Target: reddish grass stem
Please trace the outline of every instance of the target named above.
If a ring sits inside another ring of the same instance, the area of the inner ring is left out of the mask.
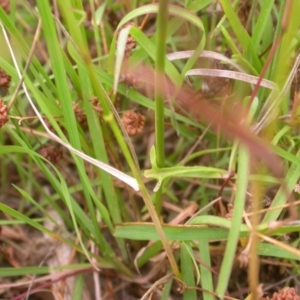
[[[249,112],[251,106],[254,99],[257,94],[259,88],[269,66],[281,41],[282,39],[282,34],[277,37],[277,38],[271,49],[267,59],[260,74],[259,78],[255,86],[251,95],[250,100],[247,106],[247,112]]]
[[[60,277],[55,279],[51,281],[49,281],[35,288],[30,291],[30,295],[38,292],[46,288],[51,287],[54,283],[67,279],[68,277],[75,276],[75,275],[88,273],[93,271],[95,269],[92,267],[88,267],[88,268],[77,270],[71,273],[65,274]],[[28,291],[27,291],[11,299],[12,300],[19,300],[23,299],[29,295],[27,295]]]

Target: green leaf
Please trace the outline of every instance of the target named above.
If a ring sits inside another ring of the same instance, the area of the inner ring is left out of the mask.
[[[213,294],[214,290],[213,285],[213,278],[211,270],[208,268],[211,268],[211,262],[210,255],[211,255],[208,241],[200,240],[199,241],[199,247],[198,245],[199,251],[200,266],[201,278],[201,285],[204,291],[203,292],[203,299],[206,300],[213,300],[215,299]]]
[[[245,204],[248,182],[249,164],[250,156],[248,150],[241,145],[239,150],[238,165],[238,169],[237,180],[236,184],[237,188],[235,196],[234,206],[232,218],[232,224],[230,230],[226,247],[221,267],[216,290],[217,296],[223,299],[226,291],[230,276],[238,242],[240,235],[240,228],[242,224],[243,214]]]
[[[202,225],[197,226],[193,225],[172,226],[164,225],[162,228],[168,240],[181,241],[189,241],[197,239],[210,240],[220,240],[228,238],[228,229],[224,228],[209,227]],[[139,224],[125,224],[122,226],[117,226],[114,234],[116,238],[117,237],[136,240],[159,240],[159,237],[153,225],[151,224],[137,225]],[[242,237],[248,235],[249,232],[241,231],[240,236]]]
[[[180,249],[180,258],[181,262],[182,278],[183,282],[185,283],[187,287],[195,287],[194,268],[196,264],[196,269],[198,270],[197,266],[194,259],[193,251],[189,244],[187,243],[182,243]],[[184,300],[197,299],[196,290],[191,288],[184,290],[183,298]],[[198,272],[197,272],[199,277],[199,270]]]
[[[237,15],[234,11],[232,5],[229,0],[220,0],[220,4],[221,4],[225,14],[230,24],[232,29],[237,37],[239,42],[243,48],[244,51],[257,72],[260,72],[262,65],[259,59],[258,54],[247,31],[245,29],[241,23]]]

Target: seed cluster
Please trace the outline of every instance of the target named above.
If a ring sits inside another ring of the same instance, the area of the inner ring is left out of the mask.
[[[39,150],[40,155],[47,159],[49,161],[53,163],[55,163],[60,160],[63,156],[63,154],[62,150],[52,146],[48,146],[43,148]]]
[[[8,111],[7,107],[4,103],[3,99],[0,99],[0,128],[4,126],[8,121],[9,120],[8,118],[8,114],[7,116]]]
[[[7,93],[8,88],[9,90],[11,80],[11,76],[7,74],[4,70],[0,68],[0,88],[5,89]]]
[[[10,0],[0,0],[0,5],[7,14],[10,12]]]
[[[122,122],[127,133],[132,136],[135,136],[141,133],[144,127],[145,123],[145,118],[143,115],[135,113],[134,111],[130,110],[129,110],[125,112],[122,117]]]
[[[76,118],[77,122],[81,125],[83,126],[86,125],[87,121],[86,115],[82,108],[80,106],[78,102],[73,102],[73,108]]]
[[[295,289],[290,287],[287,287],[274,293],[271,299],[272,300],[300,300],[300,296],[296,293]]]
[[[276,292],[274,292],[272,296],[273,297],[265,296],[261,297],[259,300],[300,300],[300,297],[297,293],[294,288],[290,287],[286,287]]]

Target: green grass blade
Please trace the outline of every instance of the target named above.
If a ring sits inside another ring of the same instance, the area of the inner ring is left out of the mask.
[[[237,245],[239,237],[239,229],[242,223],[243,213],[246,197],[247,187],[248,183],[249,161],[250,157],[248,151],[244,147],[240,146],[239,152],[238,163],[239,169],[237,177],[237,187],[234,204],[234,209],[232,219],[232,226],[230,230],[226,247],[221,267],[217,285],[216,290],[218,297],[223,298],[227,289],[227,285],[229,281],[236,250]]]
[[[260,72],[260,71],[262,67],[261,63],[258,57],[258,54],[252,43],[251,39],[249,35],[242,25],[237,15],[234,11],[232,5],[229,0],[220,0],[220,4],[222,5],[224,12],[236,36],[237,36],[238,40],[247,56],[250,60],[257,71]]]
[[[197,297],[196,290],[192,288],[195,287],[194,268],[193,259],[191,256],[192,249],[191,248],[188,244],[183,243],[180,248],[181,260],[182,279],[188,288],[184,291],[183,298],[184,300],[188,300],[197,299]]]
[[[252,36],[252,42],[254,49],[258,49],[261,39],[266,28],[267,23],[272,9],[274,5],[274,0],[273,0],[262,1],[262,5],[260,13],[258,19],[255,23],[255,25]]]
[[[214,295],[209,293],[207,292],[209,292],[213,293],[214,292],[213,283],[213,279],[211,270],[208,268],[211,268],[211,260],[210,255],[211,255],[209,246],[209,242],[201,240],[199,240],[199,256],[200,262],[201,282],[201,286],[204,290],[203,295],[203,299],[206,300],[214,300]]]

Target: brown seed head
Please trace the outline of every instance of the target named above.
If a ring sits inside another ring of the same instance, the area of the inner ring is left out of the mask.
[[[122,82],[127,85],[127,86],[132,87],[136,89],[140,89],[141,88],[141,84],[140,83],[139,78],[130,73],[124,73],[120,75],[119,82]]]
[[[0,68],[0,87],[2,87],[7,90],[8,90],[10,86],[11,76],[7,74],[4,70]]]
[[[143,115],[135,113],[134,111],[130,110],[124,113],[122,117],[122,122],[128,134],[133,136],[137,135],[141,133],[144,127],[145,122],[145,118]]]
[[[0,0],[0,5],[7,14],[10,12],[10,0]]]
[[[300,300],[300,297],[296,292],[294,288],[287,287],[274,293],[271,299],[272,300]]]
[[[102,113],[102,111],[103,111],[97,98],[95,97],[93,97],[88,100],[92,103],[93,107],[94,110],[100,113]]]
[[[9,120],[7,114],[8,110],[6,105],[4,103],[3,99],[0,99],[0,128],[4,126],[8,121]]]
[[[82,108],[80,107],[79,103],[75,102],[73,104],[73,108],[76,118],[77,122],[81,125],[85,125],[87,121],[86,115]]]
[[[49,147],[42,148],[39,152],[39,154],[45,158],[49,161],[53,163],[55,163],[60,160],[63,156],[63,153],[61,149],[56,148],[52,146],[47,146]]]
[[[230,220],[231,218],[232,220],[233,210],[234,208],[232,204],[230,202],[227,206],[228,210],[228,212],[225,216],[225,218]]]

